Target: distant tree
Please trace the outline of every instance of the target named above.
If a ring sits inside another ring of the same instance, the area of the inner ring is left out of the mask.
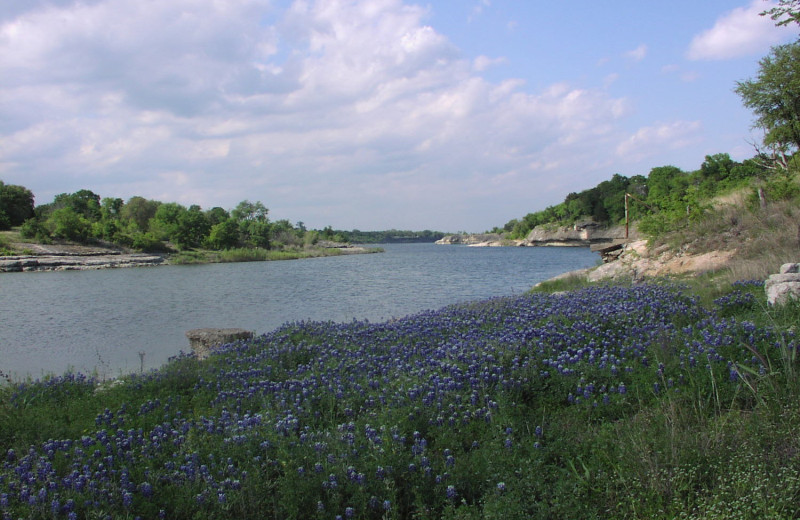
[[[16,185],[7,185],[0,181],[0,229],[7,229],[8,227],[21,225],[24,221],[34,216],[34,196],[32,192],[26,188]]]
[[[239,223],[233,219],[227,219],[214,225],[210,229],[208,238],[206,243],[209,248],[217,250],[231,249],[237,246],[239,242]]]
[[[205,213],[202,212],[199,207],[193,205],[186,211],[179,214],[177,218],[177,228],[173,237],[176,243],[182,248],[190,248],[200,246],[207,238],[211,229],[211,225]]]
[[[125,204],[121,198],[114,198],[106,197],[101,200],[101,214],[103,218],[118,219],[120,218],[122,208]]]
[[[226,210],[220,207],[214,207],[206,211],[206,216],[209,222],[212,226],[224,221],[228,219],[231,215]]]
[[[647,203],[653,207],[663,210],[672,210],[677,208],[680,202],[682,202],[686,191],[686,174],[680,169],[674,166],[664,166],[652,168],[648,176],[648,192]]]
[[[122,198],[112,198],[106,197],[101,200],[100,210],[101,216],[100,220],[92,225],[92,233],[95,237],[113,241],[119,239],[118,235],[122,228],[120,218],[121,214],[121,210],[124,204]]]
[[[161,203],[153,200],[149,200],[139,196],[133,196],[123,206],[120,211],[121,219],[128,225],[133,227],[132,231],[137,231],[144,232],[148,231],[149,221],[154,217],[157,210]]]
[[[754,126],[765,130],[764,145],[782,154],[793,153],[800,149],[800,41],[788,44],[774,47],[769,55],[760,60],[757,78],[737,83],[735,91],[742,99],[745,106],[753,111],[756,116]]]
[[[268,213],[268,209],[260,202],[251,202],[246,200],[239,203],[235,209],[231,212],[231,218],[237,221],[239,226],[239,237],[241,242],[251,246],[258,247],[269,248],[270,244],[270,225],[267,217]]]
[[[160,204],[149,224],[149,230],[162,240],[173,240],[178,241],[177,237],[179,226],[180,216],[188,210],[180,204],[173,202]]]
[[[53,203],[50,206],[49,210],[53,211],[64,208],[68,208],[77,214],[92,222],[100,220],[101,216],[101,209],[100,196],[89,190],[83,189],[72,194],[64,193],[55,196]]]
[[[267,221],[268,209],[259,201],[254,203],[247,200],[244,200],[238,204],[236,208],[231,213],[231,217],[238,221]]]
[[[57,239],[62,239],[80,242],[85,242],[91,234],[91,222],[83,216],[70,207],[63,207],[53,211],[46,220],[45,225],[49,232],[51,237]]]

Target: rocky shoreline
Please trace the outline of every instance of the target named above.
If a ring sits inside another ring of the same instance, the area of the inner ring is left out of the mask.
[[[535,227],[524,239],[510,240],[496,233],[474,234],[456,234],[446,236],[435,242],[441,245],[466,245],[472,247],[586,247],[601,244],[612,243],[626,238],[625,227],[617,226],[607,228],[598,226],[593,223],[586,223],[568,227],[540,226]],[[639,237],[634,229],[628,233],[628,239],[635,239]]]
[[[75,254],[71,253],[59,254],[27,255],[10,256],[0,257],[0,273],[5,272],[61,271],[72,270],[93,270],[98,269],[154,266],[163,264],[165,260],[163,256],[138,253],[107,252],[85,254]]]

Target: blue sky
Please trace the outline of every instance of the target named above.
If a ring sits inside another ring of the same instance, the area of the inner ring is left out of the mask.
[[[32,189],[39,204],[49,202],[58,193],[89,189],[104,197],[142,196],[162,201],[232,209],[240,200],[262,201],[270,210],[270,218],[304,222],[309,228],[482,231],[562,201],[569,192],[585,190],[614,175],[646,175],[651,168],[670,164],[690,171],[698,168],[706,155],[726,152],[739,161],[751,157],[759,134],[751,129],[752,115],[733,92],[736,82],[753,77],[771,46],[797,39],[797,27],[779,28],[758,13],[773,5],[764,0],[642,2],[625,0],[556,2],[508,0],[355,1],[337,0],[80,0],[6,0],[0,4],[0,180]]]

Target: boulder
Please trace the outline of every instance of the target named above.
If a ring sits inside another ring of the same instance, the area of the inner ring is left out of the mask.
[[[787,263],[782,265],[778,274],[770,275],[765,282],[765,289],[769,305],[779,305],[787,303],[791,299],[796,299],[800,298],[800,264],[796,263]]]
[[[196,355],[198,359],[204,359],[208,357],[213,348],[240,340],[251,339],[254,332],[239,328],[202,328],[187,331],[186,335],[189,340],[192,351]]]

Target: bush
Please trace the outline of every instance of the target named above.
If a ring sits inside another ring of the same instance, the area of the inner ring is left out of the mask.
[[[131,247],[140,251],[155,252],[165,252],[170,249],[152,233],[149,232],[145,233],[137,232],[130,235],[131,243]]]
[[[32,218],[25,221],[20,228],[20,237],[27,239],[34,239],[40,242],[46,243],[49,242],[50,237],[47,230],[38,219]]]
[[[45,223],[46,228],[49,230],[51,238],[71,240],[79,242],[84,242],[91,236],[91,224],[88,220],[69,208],[61,208],[52,212]]]

